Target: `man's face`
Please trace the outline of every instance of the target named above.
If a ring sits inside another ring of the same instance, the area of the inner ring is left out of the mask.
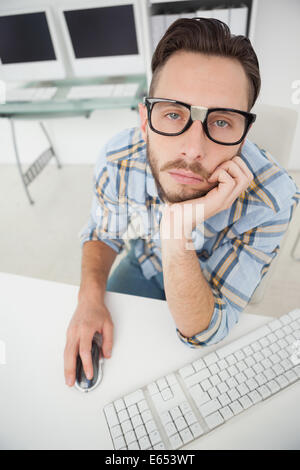
[[[139,106],[142,135],[147,144],[148,160],[157,186],[158,192],[163,201],[171,203],[181,202],[203,196],[217,185],[206,182],[209,177],[219,165],[239,154],[244,142],[234,146],[226,146],[218,144],[208,139],[204,132],[201,121],[194,121],[190,128],[182,134],[177,136],[165,136],[157,134],[149,128],[146,107],[141,104]],[[154,97],[173,99],[193,105],[198,105],[208,107],[225,107],[248,111],[248,82],[246,74],[239,62],[229,58],[209,56],[191,52],[179,51],[172,55],[161,70],[155,90]],[[200,179],[186,180],[180,179],[173,174],[175,170],[192,173]]]

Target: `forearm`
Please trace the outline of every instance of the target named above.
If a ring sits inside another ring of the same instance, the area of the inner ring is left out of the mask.
[[[110,270],[117,254],[113,249],[103,242],[99,241],[89,241],[84,243],[82,251],[81,276],[81,282],[78,297],[79,300],[88,296],[96,296],[101,300],[103,300],[106,289],[106,285]]]
[[[186,249],[186,241],[183,239],[165,239],[161,241],[162,251],[162,258],[165,293],[169,308],[179,331],[186,337],[190,337],[208,328],[214,309],[214,297],[210,287],[203,275],[195,250]]]

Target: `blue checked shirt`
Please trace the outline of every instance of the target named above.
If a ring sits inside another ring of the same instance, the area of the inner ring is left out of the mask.
[[[192,238],[202,272],[210,285],[215,299],[215,306],[209,327],[190,338],[185,337],[176,329],[179,338],[187,345],[193,347],[215,344],[224,338],[238,319],[278,252],[279,247],[300,197],[300,193],[292,179],[268,152],[246,139],[241,152],[241,156],[255,177],[247,190],[243,191],[230,208],[223,211],[208,219],[193,231]],[[163,290],[163,278],[159,226],[163,201],[159,197],[153,176],[147,159],[146,146],[139,128],[128,128],[111,138],[101,152],[95,167],[94,178],[94,193],[89,221],[80,234],[81,246],[88,240],[101,240],[119,254],[129,239],[136,239],[135,254],[144,275],[148,279],[158,275]]]

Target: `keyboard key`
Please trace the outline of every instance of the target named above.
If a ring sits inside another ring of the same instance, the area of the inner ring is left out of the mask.
[[[147,410],[141,413],[141,415],[144,423],[145,423],[150,420],[152,419],[152,415],[150,411],[148,410]]]
[[[161,442],[159,443],[154,446],[154,450],[164,450],[166,449],[164,444],[162,443],[164,442]]]
[[[207,367],[208,367],[213,364],[217,362],[218,361],[218,357],[216,353],[214,352],[212,352],[204,357],[204,361]]]
[[[182,444],[182,440],[179,434],[177,433],[175,434],[169,438],[170,440],[171,445],[173,449],[178,449]]]
[[[139,445],[137,441],[133,441],[135,442],[131,442],[128,446],[128,450],[138,450],[140,449]]]
[[[206,416],[205,420],[209,428],[212,429],[216,427],[224,422],[224,420],[221,414],[218,411],[210,415]]]
[[[127,420],[129,419],[129,417],[128,413],[126,409],[122,410],[118,413],[118,417],[121,424],[122,423]]]
[[[200,383],[211,375],[209,369],[207,368],[205,368],[188,377],[187,377],[184,379],[187,387],[189,388],[196,384]]]
[[[220,402],[216,399],[215,399],[206,403],[199,407],[199,409],[202,415],[205,417],[211,414],[221,408]]]
[[[255,404],[261,401],[262,399],[261,395],[256,391],[258,390],[255,390],[251,391],[248,395],[248,396],[251,400],[253,403],[254,404]]]
[[[250,408],[253,404],[253,403],[249,398],[247,395],[245,395],[239,398],[239,402],[240,402],[244,409]]]
[[[153,431],[157,429],[156,425],[154,421],[155,420],[152,420],[148,421],[145,425],[145,426],[149,434]]]
[[[132,405],[128,408],[128,412],[131,418],[137,415],[138,413],[139,415],[139,411],[136,405]]]
[[[177,430],[173,422],[166,423],[164,427],[166,432],[169,437],[177,432]]]
[[[157,443],[161,442],[161,437],[158,431],[157,430],[153,430],[155,431],[150,432],[149,437],[152,445],[159,444]]]
[[[125,441],[123,437],[124,436],[120,436],[114,439],[114,446],[116,450],[119,450],[126,445]]]
[[[113,405],[111,404],[104,408],[104,410],[106,417],[108,423],[110,427],[119,424],[119,420],[117,414]]]
[[[192,411],[190,406],[188,402],[187,401],[180,403],[180,409],[183,414],[187,413],[191,411]]]
[[[124,434],[128,431],[131,431],[133,429],[132,426],[131,421],[129,420],[127,420],[123,422],[121,426]]]
[[[182,417],[180,417],[175,420],[175,424],[178,431],[180,431],[186,428],[187,426],[187,424],[184,418]]]
[[[230,406],[226,406],[222,408],[219,411],[224,419],[225,420],[227,420],[234,416],[233,412],[232,411],[229,407]]]
[[[148,410],[148,408],[149,408],[147,403],[146,400],[141,400],[143,401],[138,402],[138,407],[141,414],[144,411]]]
[[[114,404],[116,411],[118,412],[126,408],[125,404],[123,399],[119,399],[115,401]]]
[[[135,431],[129,431],[125,433],[125,438],[127,445],[128,445],[133,442],[136,441],[136,436],[134,432]]]
[[[145,436],[141,438],[140,437],[139,442],[140,448],[143,450],[149,449],[151,446],[151,444],[147,436]]]
[[[179,408],[180,407],[174,407],[174,408],[170,410],[170,413],[173,419],[173,420],[177,419],[177,418],[182,416],[182,414]]]
[[[283,376],[285,375],[281,375],[277,377],[276,377],[275,381],[279,384],[280,388],[284,388],[289,385],[289,384],[288,380]]]
[[[156,381],[158,387],[160,391],[165,390],[163,389],[168,388],[168,384],[165,378],[162,378]]]
[[[223,393],[225,394],[220,395],[218,398],[219,401],[223,407],[224,407],[230,403],[231,403],[232,400],[231,400],[227,394],[228,393]]]
[[[185,419],[187,423],[189,426],[197,422],[197,419],[195,415],[191,410],[189,413],[185,414]]]
[[[202,435],[204,432],[200,424],[198,422],[193,424],[190,427],[190,429],[194,437],[195,438],[196,438]]]
[[[147,435],[147,432],[144,425],[141,425],[139,426],[135,429],[136,435],[138,438],[139,439]]]
[[[236,415],[243,411],[243,409],[241,405],[238,401],[233,401],[235,402],[232,402],[229,406],[232,411],[234,414],[235,415]]]
[[[159,391],[157,384],[154,381],[154,383],[149,384],[147,388],[150,395],[153,395],[160,392]]]
[[[193,361],[193,366],[196,372],[202,370],[200,369],[206,368],[206,365],[204,361],[202,360],[204,359],[199,359],[194,362]]]
[[[167,423],[172,421],[172,419],[168,411],[166,411],[160,414],[160,418],[163,424],[163,425],[167,424]]]
[[[130,394],[124,397],[124,402],[125,400],[126,407],[128,407],[133,404],[135,404],[144,399],[144,394],[142,390],[137,390],[137,391]]]
[[[271,392],[269,388],[267,386],[263,385],[262,386],[257,388],[258,394],[259,392],[263,399],[264,399],[268,398],[271,394]]]
[[[122,435],[122,430],[120,426],[121,425],[116,425],[112,427],[111,428],[111,434],[113,438],[114,438],[118,437]]]
[[[135,416],[131,418],[132,423],[135,428],[142,424],[142,420],[140,415],[135,415]]]
[[[179,373],[183,379],[192,375],[196,372],[195,371],[192,365],[188,365],[188,366],[184,367],[178,371],[180,372]]]
[[[168,389],[164,389],[161,393],[163,400],[167,401],[173,398],[174,397],[173,393],[172,393],[170,388],[166,388]]]
[[[185,430],[180,431],[180,435],[183,442],[185,444],[193,440],[193,436],[191,432],[188,428],[184,429]]]

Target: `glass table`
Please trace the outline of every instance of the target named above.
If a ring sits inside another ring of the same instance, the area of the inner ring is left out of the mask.
[[[111,109],[128,108],[132,110],[138,110],[138,106],[146,92],[147,81],[145,75],[133,75],[129,76],[102,77],[96,78],[77,78],[36,82],[29,82],[24,84],[22,88],[42,88],[53,87],[58,88],[52,98],[47,100],[8,102],[0,105],[0,118],[9,118],[14,149],[17,165],[29,202],[33,204],[34,202],[29,192],[28,187],[47,165],[52,158],[56,159],[57,167],[61,168],[61,163],[47,129],[45,121],[49,119],[53,119],[71,117],[84,117],[89,118],[93,111],[104,109]],[[20,157],[20,151],[17,142],[15,120],[34,120],[39,121],[42,132],[44,133],[49,143],[49,148],[36,158],[24,172]],[[99,98],[83,98],[69,99],[68,96],[70,89],[75,86],[106,85],[124,85],[136,82],[138,88],[133,96],[106,96]]]

